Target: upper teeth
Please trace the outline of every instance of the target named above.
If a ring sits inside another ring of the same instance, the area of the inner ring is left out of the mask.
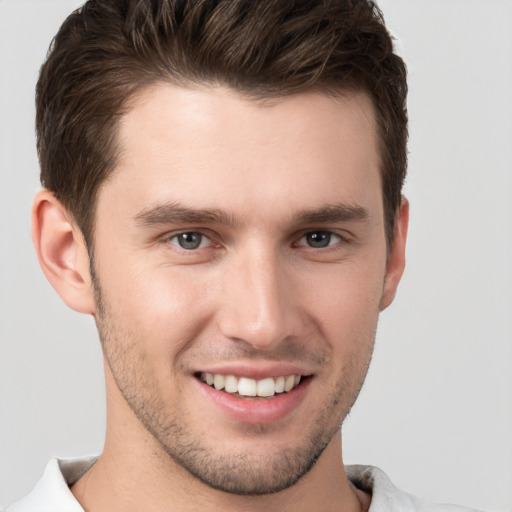
[[[206,373],[202,373],[201,378],[204,382],[218,390],[224,390],[229,393],[237,393],[243,396],[251,396],[268,397],[273,396],[277,393],[288,392],[298,385],[301,379],[299,375],[282,376],[275,378],[270,377],[259,380],[243,377],[237,377],[233,375],[227,375]]]

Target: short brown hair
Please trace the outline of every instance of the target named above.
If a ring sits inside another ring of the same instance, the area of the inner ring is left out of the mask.
[[[127,110],[129,99],[142,88],[159,81],[186,86],[193,84],[223,84],[254,98],[278,97],[312,89],[328,92],[358,90],[367,92],[373,100],[378,124],[387,243],[392,239],[395,213],[400,204],[407,163],[406,68],[401,58],[394,54],[392,40],[384,24],[382,14],[374,2],[365,0],[90,0],[66,19],[53,41],[46,61],[42,67],[36,91],[37,114],[36,125],[42,184],[54,193],[74,217],[90,249],[92,242],[95,205],[99,187],[116,167],[118,119]]]

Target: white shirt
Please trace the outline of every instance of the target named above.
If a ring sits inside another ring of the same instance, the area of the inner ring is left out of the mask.
[[[78,480],[95,462],[97,458],[86,458],[88,459],[64,460],[52,459],[48,464],[42,477],[30,494],[7,509],[6,512],[85,512],[71,492],[69,486]],[[372,495],[371,505],[368,512],[472,512],[468,508],[451,505],[433,504],[417,498],[396,488],[382,470],[375,467],[358,465],[350,465],[345,467],[348,477],[356,487]]]

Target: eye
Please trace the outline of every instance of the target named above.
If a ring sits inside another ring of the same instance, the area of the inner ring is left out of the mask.
[[[328,247],[340,241],[341,237],[338,235],[329,231],[313,231],[305,234],[299,241],[299,245],[306,246],[319,249]]]
[[[190,251],[202,248],[207,247],[210,242],[209,238],[201,233],[197,232],[184,232],[173,236],[169,239],[170,243],[176,245],[185,250]]]

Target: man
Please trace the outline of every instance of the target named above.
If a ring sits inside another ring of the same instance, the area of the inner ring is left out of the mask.
[[[104,352],[108,418],[104,452],[95,460],[51,462],[34,492],[9,510],[289,510],[441,510],[397,490],[379,469],[342,466],[340,427],[362,387],[371,356],[379,312],[391,304],[403,271],[409,204],[400,196],[406,168],[407,124],[405,66],[396,55],[377,7],[367,1],[107,1],[91,1],[64,22],[43,68],[37,87],[37,131],[43,190],[36,196],[33,212],[33,238],[43,272],[68,306],[95,318]]]

